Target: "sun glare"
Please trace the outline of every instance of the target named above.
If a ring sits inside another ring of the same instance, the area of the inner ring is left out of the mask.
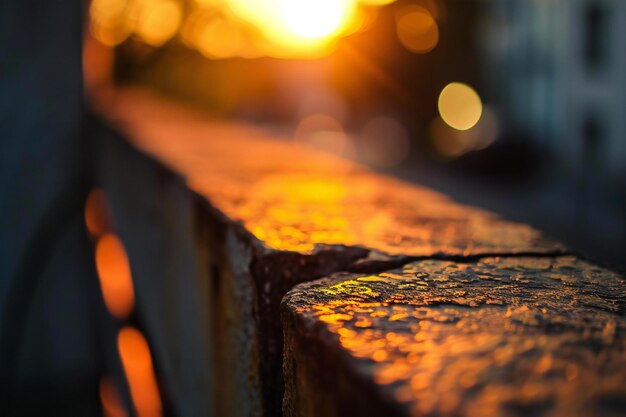
[[[356,0],[268,0],[264,1],[252,0],[226,0],[229,9],[236,19],[252,25],[258,29],[271,44],[272,48],[268,51],[270,55],[279,56],[289,56],[295,53],[314,54],[326,50],[328,45],[335,39],[343,34],[353,21],[357,5]]]
[[[324,38],[332,35],[339,31],[351,15],[354,5],[352,2],[344,0],[283,0],[282,5],[282,17],[287,28],[294,34],[305,38],[314,39]]]
[[[130,37],[156,47],[179,37],[186,46],[196,49],[209,58],[219,58],[269,56],[284,58],[301,57],[316,57],[331,51],[337,39],[365,28],[364,16],[374,8],[392,3],[396,0],[194,0],[190,2],[179,0],[94,0],[90,9],[92,34],[105,45],[114,46],[123,42]]]

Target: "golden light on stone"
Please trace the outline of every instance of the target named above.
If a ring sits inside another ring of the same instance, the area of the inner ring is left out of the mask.
[[[490,409],[503,403],[502,393],[519,396],[529,401],[542,401],[548,389],[550,396],[566,406],[571,400],[571,392],[603,392],[590,387],[580,379],[583,371],[572,362],[571,343],[575,339],[595,342],[587,344],[585,361],[594,356],[597,344],[606,344],[608,353],[601,361],[609,360],[619,367],[624,347],[623,341],[616,343],[614,312],[610,312],[612,300],[599,298],[595,291],[625,293],[618,274],[596,268],[570,256],[551,258],[485,258],[475,263],[462,263],[428,260],[406,265],[390,274],[363,276],[348,274],[300,285],[286,295],[284,301],[294,316],[318,321],[325,334],[316,333],[316,338],[327,337],[328,351],[346,353],[341,360],[345,368],[363,370],[363,379],[382,386],[375,388],[391,395],[411,408],[411,415],[450,415],[460,408],[459,401],[465,401],[462,415],[474,415],[473,411]],[[522,297],[517,296],[519,273],[535,285]],[[547,325],[569,326],[574,329],[544,333],[541,329]],[[521,385],[507,377],[513,373],[523,373],[528,381]],[[306,339],[310,336],[286,334],[287,343],[293,342],[293,337]],[[586,314],[599,320],[579,321]],[[366,328],[356,324],[364,320],[371,324]],[[619,382],[607,378],[607,386]],[[574,280],[581,285],[571,286],[568,280]],[[469,390],[473,394],[463,397]]]

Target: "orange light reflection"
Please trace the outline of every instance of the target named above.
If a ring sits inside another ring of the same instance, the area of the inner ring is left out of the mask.
[[[145,337],[137,329],[130,327],[125,327],[120,330],[118,337],[118,349],[130,388],[132,400],[139,417],[153,417],[162,415],[162,407],[155,375],[154,373],[150,351]]]
[[[98,237],[111,230],[111,223],[106,196],[103,190],[96,188],[90,192],[87,198],[85,206],[85,214],[84,212],[86,226],[90,234],[95,237]]]
[[[103,413],[105,417],[127,417],[128,415],[122,404],[119,394],[112,380],[105,377],[101,379],[99,389],[100,398],[103,409]]]
[[[127,254],[122,243],[117,236],[110,234],[106,234],[98,240],[96,247],[96,265],[102,291],[106,307],[113,316],[122,319],[128,317],[134,306],[134,292],[129,262]]]

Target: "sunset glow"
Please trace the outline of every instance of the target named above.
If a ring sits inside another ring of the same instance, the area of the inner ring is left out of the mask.
[[[363,16],[374,7],[386,5],[396,0],[196,0],[187,5],[178,0],[94,0],[90,9],[91,21],[91,32],[102,44],[114,46],[130,38],[138,39],[147,44],[155,47],[180,39],[186,46],[196,49],[208,58],[217,58],[270,56],[283,58],[298,57],[316,57],[331,51],[337,39],[364,28]]]
[[[341,29],[342,25],[346,22],[351,15],[354,7],[354,2],[347,0],[283,0],[282,5],[282,17],[288,29],[294,34],[305,38],[314,39],[322,39],[331,36]]]
[[[294,55],[315,55],[325,50],[334,40],[342,35],[352,21],[356,5],[356,0],[267,0],[263,1],[241,0],[226,0],[224,3],[233,16],[234,20],[257,29],[267,42],[259,42],[259,39],[254,39],[263,50],[264,54],[283,57],[288,57]],[[219,42],[228,43],[223,37]]]

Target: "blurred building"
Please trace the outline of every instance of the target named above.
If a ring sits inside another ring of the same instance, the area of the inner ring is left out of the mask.
[[[498,104],[505,127],[509,130],[533,137],[542,148],[551,150],[563,164],[583,173],[591,172],[602,177],[614,177],[626,171],[623,161],[626,156],[626,49],[626,2],[621,0],[495,0],[487,3],[479,43],[482,47],[484,83],[489,87],[491,98]]]

